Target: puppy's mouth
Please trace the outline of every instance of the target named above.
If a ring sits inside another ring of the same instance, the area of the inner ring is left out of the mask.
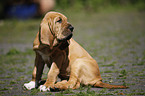
[[[58,38],[59,43],[60,42],[64,42],[70,40],[73,35],[73,33],[74,27],[70,24],[64,29],[67,29],[63,32],[66,36],[65,37],[60,39]],[[70,33],[69,34],[69,35],[66,34]]]
[[[67,48],[69,46],[70,42],[69,40],[70,40],[73,35],[72,32],[70,35],[65,38],[61,39],[58,39],[58,41],[60,44],[59,49],[63,50]]]
[[[68,40],[70,40],[73,35],[72,33],[66,37],[62,39],[56,39],[60,42],[64,42]]]

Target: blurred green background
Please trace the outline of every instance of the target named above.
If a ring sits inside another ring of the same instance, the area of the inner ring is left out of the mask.
[[[58,10],[62,12],[67,11],[76,12],[74,13],[82,11],[91,12],[101,12],[103,11],[108,12],[122,9],[129,10],[133,10],[144,11],[145,9],[145,0],[55,0],[56,2],[56,7],[55,5],[54,10]],[[21,1],[27,3],[32,3],[33,1],[34,0],[30,0],[29,2],[26,0],[1,0],[0,3],[0,18],[4,18],[5,17],[4,13],[5,15],[5,10],[7,7],[7,5],[9,5],[14,2],[19,2]]]
[[[83,10],[91,12],[102,11],[108,9],[108,8],[114,10],[118,8],[131,8],[139,10],[145,10],[145,0],[56,0],[56,7],[64,10],[69,9],[71,9],[77,11],[81,11]]]

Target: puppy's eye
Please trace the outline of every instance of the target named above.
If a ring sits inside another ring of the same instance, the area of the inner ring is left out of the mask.
[[[61,18],[56,22],[61,23],[62,23],[62,19]]]

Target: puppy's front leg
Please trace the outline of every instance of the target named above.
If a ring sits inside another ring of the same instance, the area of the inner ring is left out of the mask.
[[[35,64],[32,76],[32,80],[28,83],[26,83],[24,84],[24,88],[28,89],[29,90],[33,89],[34,88],[38,88],[38,83],[41,79],[42,74],[45,62],[43,60],[41,56],[42,55],[40,55],[36,52]]]
[[[59,73],[59,69],[55,62],[53,62],[48,73],[47,78],[47,79],[44,85],[42,85],[39,87],[40,91],[50,91],[50,88],[54,88],[54,84],[56,81],[57,77]]]

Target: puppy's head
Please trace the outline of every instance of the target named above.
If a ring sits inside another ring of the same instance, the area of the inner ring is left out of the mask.
[[[39,39],[40,43],[45,44],[50,46],[54,46],[61,42],[65,42],[65,41],[70,39],[72,37],[72,33],[74,28],[73,27],[70,23],[68,23],[67,19],[68,18],[63,15],[63,14],[56,12],[48,12],[43,19],[40,25],[39,35]]]

